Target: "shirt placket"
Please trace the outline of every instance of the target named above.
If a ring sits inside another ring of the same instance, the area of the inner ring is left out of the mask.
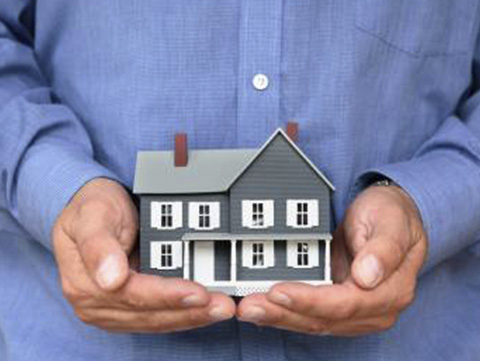
[[[281,65],[283,0],[244,0],[242,3],[239,40],[239,54],[237,116],[237,139],[239,147],[258,147],[283,121],[279,119],[280,107],[280,79]],[[283,342],[280,330],[261,328],[251,324],[239,322],[239,338],[242,360],[285,360]]]
[[[237,140],[239,146],[250,147],[257,147],[264,141],[281,122],[279,118],[280,108],[280,74],[282,42],[282,20],[283,0],[245,0],[242,2],[239,41],[239,55],[237,109]]]

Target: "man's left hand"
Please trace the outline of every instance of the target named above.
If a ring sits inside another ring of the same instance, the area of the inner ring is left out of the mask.
[[[242,320],[264,326],[271,326],[309,334],[329,334],[345,336],[351,336],[386,330],[394,325],[401,311],[410,305],[413,301],[418,274],[426,258],[427,250],[427,238],[417,209],[412,199],[398,186],[381,187],[377,186],[368,188],[357,197],[348,210],[343,222],[336,231],[332,243],[332,255],[333,273],[336,283],[330,286],[313,286],[296,282],[288,282],[277,284],[266,294],[255,294],[242,299],[237,311],[238,317]]]

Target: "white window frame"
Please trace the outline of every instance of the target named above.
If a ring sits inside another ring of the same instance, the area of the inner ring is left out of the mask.
[[[150,244],[150,268],[160,270],[174,270],[182,267],[183,261],[183,245],[181,241],[152,241]],[[165,262],[170,264],[165,265],[164,260],[168,260],[169,258],[172,262]]]
[[[180,228],[183,226],[183,206],[182,202],[159,202],[155,201],[151,203],[151,227],[161,230],[172,230]],[[168,222],[169,219],[172,222]]]
[[[274,226],[274,200],[242,200],[242,223],[243,227],[253,229],[265,229]]]
[[[189,228],[202,231],[205,230],[211,230],[215,229],[220,228],[220,202],[189,202]],[[209,226],[201,225],[201,221],[202,217],[204,221],[208,219]],[[208,209],[208,214],[201,214],[201,209],[205,210]]]
[[[286,209],[286,223],[288,227],[303,229],[307,228],[311,228],[319,226],[319,201],[316,199],[297,199],[295,200],[287,200]]]
[[[319,267],[320,263],[319,256],[319,240],[287,240],[287,266],[290,267],[299,269],[304,268],[310,268]],[[300,248],[304,245],[307,245],[307,248]],[[306,259],[306,264],[302,261]]]
[[[247,240],[242,242],[242,266],[252,269],[264,269],[275,266],[274,240],[258,241],[260,240]],[[255,261],[261,259],[263,260],[262,265]]]

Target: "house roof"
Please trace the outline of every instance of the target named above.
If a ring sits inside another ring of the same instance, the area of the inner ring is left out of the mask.
[[[227,191],[241,176],[277,136],[283,136],[296,152],[331,189],[336,190],[331,182],[315,166],[286,134],[279,128],[264,144],[260,149],[232,149],[198,150],[189,151],[188,158],[188,165],[184,167],[174,167],[174,151],[142,151],[138,153],[137,158],[134,186],[134,194],[173,194],[218,193]]]

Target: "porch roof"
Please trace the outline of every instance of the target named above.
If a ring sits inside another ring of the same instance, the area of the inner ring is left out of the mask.
[[[219,233],[197,232],[192,233],[185,233],[182,238],[183,241],[210,241],[233,240],[310,240],[314,239],[327,240],[331,240],[333,236],[329,233],[297,233],[287,234],[285,233],[271,234],[251,233],[245,234]]]

